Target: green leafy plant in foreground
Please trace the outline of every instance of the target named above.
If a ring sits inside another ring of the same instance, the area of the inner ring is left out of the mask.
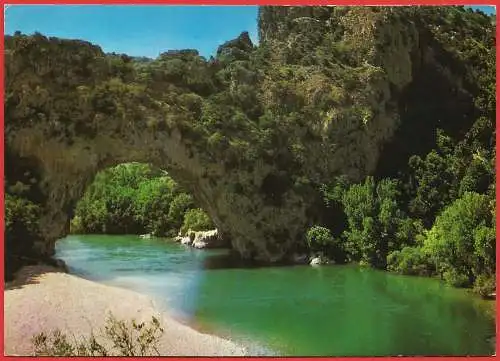
[[[159,356],[158,343],[164,331],[159,321],[154,315],[149,323],[142,322],[138,324],[134,318],[128,322],[116,318],[110,313],[103,330],[97,337],[93,331],[89,337],[82,337],[78,340],[73,334],[71,337],[58,330],[54,330],[49,334],[42,332],[34,336],[32,340],[35,356],[151,356]]]

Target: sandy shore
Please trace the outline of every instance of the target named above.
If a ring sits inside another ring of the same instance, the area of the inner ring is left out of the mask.
[[[4,339],[6,355],[32,355],[33,348],[31,341],[32,336],[40,332],[59,329],[73,335],[89,335],[91,329],[97,330],[103,327],[107,314],[111,312],[119,319],[128,320],[132,319],[149,321],[154,314],[158,317],[165,331],[159,345],[160,355],[193,356],[245,356],[245,349],[241,346],[216,336],[201,333],[180,323],[167,314],[159,313],[151,298],[128,290],[103,285],[60,272],[48,267],[37,266],[24,268],[13,283],[7,285],[4,294],[4,310],[5,328]]]

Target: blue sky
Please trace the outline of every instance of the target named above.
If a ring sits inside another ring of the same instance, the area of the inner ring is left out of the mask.
[[[243,31],[248,31],[253,41],[257,41],[257,6],[99,6],[59,5],[37,6],[8,6],[5,12],[5,32],[10,35],[17,30],[29,34],[38,31],[47,36],[83,39],[101,46],[105,52],[125,53],[132,56],[145,56],[154,58],[166,50],[192,48],[199,50],[201,55],[208,56],[213,55],[219,45],[238,36]]]
[[[193,48],[199,50],[200,54],[207,57],[214,54],[219,45],[238,36],[243,31],[248,31],[253,41],[257,43],[257,6],[122,6],[38,5],[9,5],[5,12],[5,33],[11,34],[18,30],[29,35],[36,31],[48,36],[86,40],[101,46],[105,52],[125,53],[132,56],[145,56],[154,58],[162,52],[173,49]],[[486,12],[492,12],[495,8],[475,6]]]
[[[472,8],[481,10],[482,11],[488,14],[495,13],[496,11],[496,10],[495,6],[471,6]]]

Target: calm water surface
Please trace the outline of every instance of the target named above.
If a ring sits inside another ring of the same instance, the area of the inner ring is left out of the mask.
[[[238,342],[260,344],[278,354],[285,355],[367,356],[390,355],[491,355],[494,351],[490,338],[496,333],[491,303],[479,299],[464,291],[448,287],[435,280],[423,278],[402,276],[351,266],[242,268],[235,264],[224,250],[196,250],[170,241],[141,239],[137,236],[73,235],[57,242],[56,255],[67,263],[72,273],[106,284],[128,288],[154,297],[161,307],[167,307],[180,318],[195,325],[203,330],[227,336]]]

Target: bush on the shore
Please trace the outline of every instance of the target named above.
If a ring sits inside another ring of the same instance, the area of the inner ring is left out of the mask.
[[[471,287],[478,276],[483,275],[492,276],[495,271],[495,236],[490,201],[487,196],[471,192],[466,192],[463,197],[457,199],[438,216],[432,228],[428,233],[425,245],[438,271],[448,284],[460,287]]]
[[[387,257],[387,269],[390,271],[406,275],[427,276],[433,274],[433,265],[430,263],[428,255],[426,255],[421,247],[415,246],[417,247],[404,247],[403,249],[391,252]]]
[[[483,297],[491,297],[496,291],[496,279],[495,274],[494,274],[490,276],[482,274],[476,278],[473,288],[473,291]]]
[[[97,336],[92,332],[90,338],[83,337],[79,340],[73,335],[70,337],[59,330],[55,330],[48,334],[44,332],[35,335],[32,340],[34,347],[34,356],[62,356],[66,357],[75,356],[160,356],[158,345],[159,340],[164,331],[159,321],[154,315],[149,323],[137,323],[134,319],[128,322],[116,319],[111,313],[107,318],[102,335]]]
[[[342,246],[341,240],[333,236],[332,232],[328,228],[321,226],[315,225],[308,230],[306,234],[306,238],[307,244],[310,250],[315,254],[319,254],[325,256],[333,260],[337,263],[345,262],[345,251]]]
[[[365,181],[348,187],[343,194],[341,200],[348,222],[348,227],[343,234],[345,241],[345,248],[352,260],[359,261],[376,268],[385,268],[387,255],[391,251],[399,248],[404,241],[400,236],[406,232],[401,232],[401,227],[406,226],[405,217],[397,201],[400,195],[398,180],[388,179],[383,179],[377,182],[373,177],[366,177]]]
[[[186,212],[184,216],[184,220],[183,224],[181,228],[181,233],[184,234],[189,230],[196,231],[205,231],[214,228],[213,224],[211,220],[207,214],[200,208],[191,209]]]
[[[193,208],[194,205],[193,198],[190,194],[184,193],[180,193],[174,198],[170,204],[169,210],[167,216],[169,220],[171,225],[174,229],[178,230],[182,227],[184,216],[188,210]]]
[[[4,245],[5,255],[5,280],[12,280],[14,276],[13,271],[17,269],[23,264],[30,264],[35,262],[36,256],[33,247],[39,236],[39,220],[41,211],[39,205],[24,197],[24,194],[13,193],[8,187],[5,196],[5,241]]]
[[[330,230],[324,227],[320,226],[313,226],[307,231],[306,238],[309,248],[313,251],[317,251],[329,247],[334,241],[333,237]]]

